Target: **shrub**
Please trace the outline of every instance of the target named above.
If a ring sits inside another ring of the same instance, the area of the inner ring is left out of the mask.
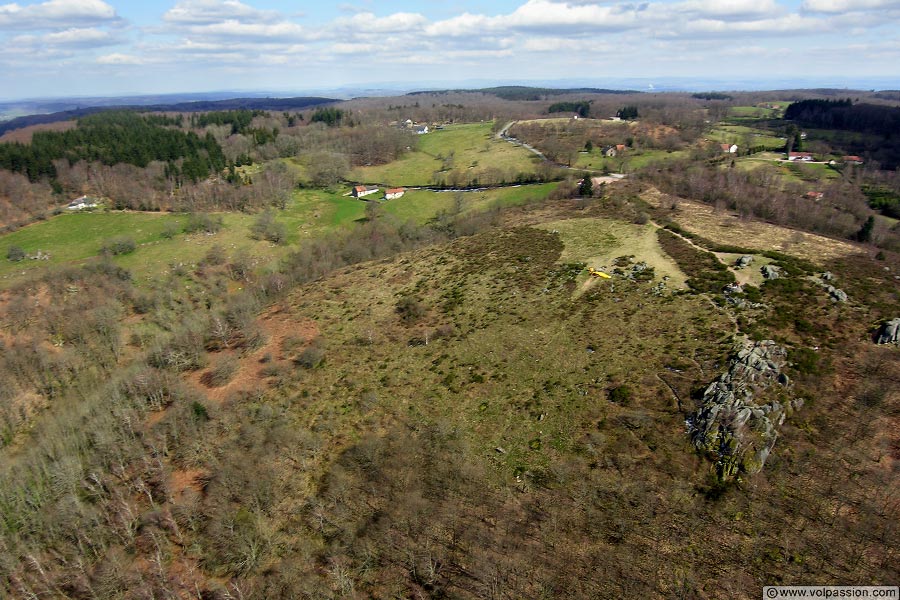
[[[180,229],[179,225],[175,222],[167,223],[160,235],[165,239],[170,239],[177,235]]]
[[[205,213],[191,213],[184,227],[184,233],[202,232],[207,233],[217,233],[222,227],[223,222],[221,216],[217,215],[212,215]]]
[[[629,386],[625,385],[621,385],[612,389],[609,393],[609,399],[610,401],[624,406],[629,404],[633,396],[633,392]]]
[[[317,367],[324,361],[325,352],[318,340],[316,340],[299,354],[294,360],[295,364],[308,369],[312,369]]]
[[[127,236],[119,236],[117,237],[106,240],[101,248],[101,253],[109,255],[119,255],[131,253],[136,249],[136,244],[134,240]]]
[[[285,243],[287,234],[284,224],[276,222],[274,214],[271,211],[267,210],[258,217],[251,227],[251,236],[255,239],[266,240],[278,244]]]
[[[405,324],[410,324],[415,322],[425,315],[425,309],[421,302],[410,296],[405,296],[399,300],[396,306],[396,311]]]
[[[16,262],[20,261],[24,259],[26,255],[23,249],[18,246],[10,246],[7,251],[6,257],[9,261]]]
[[[222,358],[219,362],[203,375],[202,382],[209,387],[220,387],[226,385],[233,377],[237,371],[239,366],[238,360],[233,357],[230,356]]]
[[[207,266],[216,266],[224,264],[227,259],[227,254],[225,248],[218,244],[216,244],[209,248],[200,265]]]

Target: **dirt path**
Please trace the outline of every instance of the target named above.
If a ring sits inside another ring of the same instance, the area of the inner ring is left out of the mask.
[[[509,121],[496,135],[497,139],[502,139],[514,145],[519,146],[528,150],[545,161],[551,162],[542,152],[531,146],[514,138],[510,138],[507,134],[508,130],[519,121]],[[558,165],[564,167],[566,165]]]

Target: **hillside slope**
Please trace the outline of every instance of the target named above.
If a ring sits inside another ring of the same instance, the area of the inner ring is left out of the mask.
[[[253,319],[256,342],[206,341],[207,357],[174,369],[175,346],[151,349],[149,359],[57,405],[36,432],[34,445],[14,446],[0,489],[0,581],[13,597],[155,597],[264,598],[327,597],[539,598],[654,597],[753,598],[765,584],[897,581],[897,429],[900,373],[895,349],[875,347],[866,336],[872,315],[862,301],[837,305],[797,275],[790,285],[763,285],[758,298],[772,308],[734,312],[710,295],[660,287],[661,274],[634,269],[640,255],[608,263],[613,279],[588,278],[581,263],[561,263],[561,256],[600,256],[577,231],[620,231],[595,212],[567,209],[546,218],[538,210],[512,220],[540,223],[577,215],[577,228],[510,226],[375,262],[349,267],[296,289]],[[684,427],[702,389],[722,373],[740,333],[776,338],[790,349],[792,393],[807,401],[787,422],[763,472],[728,482],[716,479],[714,466],[694,449]],[[706,271],[697,249],[660,236],[660,241],[696,287]],[[815,330],[797,324],[801,315]],[[583,227],[593,217],[599,228]]]

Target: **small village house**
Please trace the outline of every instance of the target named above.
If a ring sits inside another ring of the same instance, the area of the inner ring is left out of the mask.
[[[379,190],[378,186],[357,185],[351,190],[351,195],[356,198],[361,198],[378,192]]]
[[[841,161],[845,164],[854,164],[858,165],[863,164],[864,160],[860,157],[855,155],[848,155],[846,156],[842,156]]]
[[[735,144],[731,144],[724,143],[720,144],[720,150],[724,153],[736,154],[738,150],[738,146]]]
[[[405,192],[405,188],[390,188],[385,191],[385,199],[389,200],[402,197]]]
[[[819,191],[810,191],[805,194],[805,198],[817,201],[822,199],[824,197],[824,193]]]
[[[602,148],[601,152],[603,156],[609,157],[613,157],[617,156],[618,152],[615,146],[609,145],[611,146],[606,146]]]
[[[810,162],[814,159],[812,153],[808,152],[788,152],[788,161],[795,161]]]

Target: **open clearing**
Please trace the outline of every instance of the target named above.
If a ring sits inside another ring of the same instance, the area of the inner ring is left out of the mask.
[[[419,146],[399,160],[384,165],[354,168],[349,177],[356,181],[394,186],[427,186],[446,176],[452,171],[462,171],[467,178],[476,177],[483,179],[493,173],[503,173],[507,180],[514,179],[520,173],[533,174],[538,158],[526,149],[495,138],[492,132],[492,122],[470,124],[450,125],[419,137]]]
[[[717,142],[726,143],[736,143],[740,146],[765,146],[769,148],[779,148],[784,146],[786,140],[774,135],[769,131],[750,127],[742,125],[735,125],[719,124],[707,134],[709,139]]]
[[[725,211],[716,211],[709,206],[679,198],[676,212],[671,216],[684,229],[718,244],[743,246],[755,250],[774,250],[791,254],[820,265],[837,258],[864,253],[863,249],[851,243],[763,222],[742,220],[738,215]],[[650,204],[658,207],[665,196],[654,189],[643,194],[642,198]]]
[[[112,257],[115,263],[131,271],[138,280],[164,275],[177,263],[190,268],[198,263],[213,246],[221,246],[232,256],[243,252],[256,258],[257,263],[276,263],[297,243],[350,227],[364,219],[367,202],[343,195],[344,191],[296,190],[284,211],[276,211],[276,220],[286,226],[286,245],[251,239],[251,227],[258,216],[244,213],[221,213],[223,227],[215,234],[198,233],[188,234],[181,233],[188,216],[184,214],[127,212],[88,212],[73,214],[66,213],[27,226],[0,238],[0,289],[45,268],[69,263],[76,264],[98,256],[104,242],[112,237],[127,236],[135,241],[137,248],[133,253]],[[493,206],[510,206],[546,198],[557,184],[549,183],[469,192],[435,192],[424,190],[411,190],[401,198],[381,203],[385,213],[404,221],[411,220],[422,225],[440,212],[454,210],[459,193],[462,212],[485,210]],[[4,257],[11,246],[18,246],[28,254],[45,253],[50,255],[50,260],[27,260],[12,263]],[[179,232],[169,239],[162,234],[169,228]]]
[[[644,261],[654,269],[655,279],[658,280],[667,275],[670,279],[667,286],[679,289],[685,288],[686,277],[678,267],[677,263],[665,253],[658,243],[654,225],[639,225],[605,219],[585,218],[549,222],[538,226],[544,230],[557,231],[564,244],[564,248],[560,257],[562,263],[584,262],[591,267],[611,270],[614,259],[623,256],[634,256],[634,262]]]
[[[384,211],[402,220],[412,219],[417,222],[424,223],[442,211],[453,212],[457,207],[457,198],[461,199],[460,206],[461,212],[479,212],[497,206],[512,206],[546,198],[558,184],[553,183],[534,185],[526,185],[469,192],[438,192],[426,190],[409,190],[400,198],[383,202]]]
[[[607,170],[613,172],[629,173],[653,163],[686,158],[690,152],[683,150],[670,151],[662,150],[627,150],[614,157],[603,156],[600,150],[596,148],[589,153],[583,152],[578,154],[574,167],[595,170]]]

